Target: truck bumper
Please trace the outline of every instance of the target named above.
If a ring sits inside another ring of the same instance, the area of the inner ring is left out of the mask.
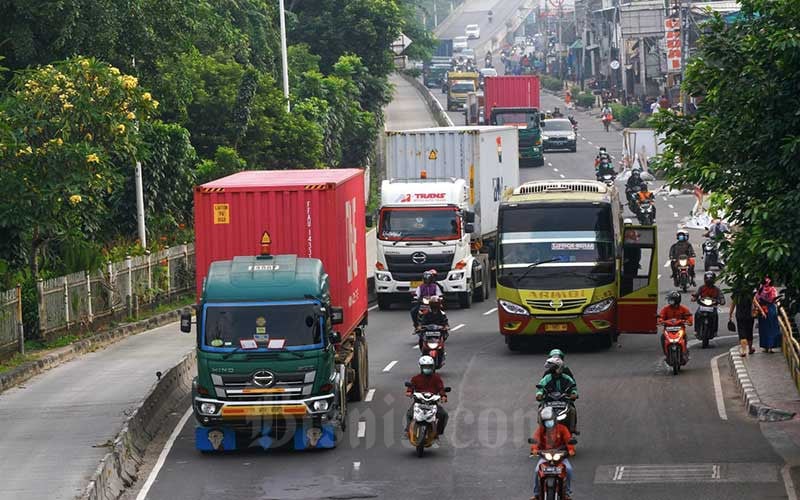
[[[379,294],[385,294],[396,295],[399,301],[404,296],[410,298],[412,293],[416,290],[412,287],[410,281],[395,281],[388,272],[376,272],[375,285],[376,292]],[[446,279],[437,281],[447,295],[461,293],[467,291],[467,274],[462,270],[454,270],[449,272]]]
[[[216,426],[210,427],[198,425],[195,429],[195,441],[197,450],[205,452],[215,452],[241,450],[255,447],[259,447],[266,450],[276,448],[289,448],[295,450],[318,449],[326,449],[335,448],[337,440],[335,426],[329,423],[316,426],[309,422],[297,422],[295,426],[283,427],[274,427],[270,421],[262,421],[260,426],[251,428],[250,432],[223,426]]]

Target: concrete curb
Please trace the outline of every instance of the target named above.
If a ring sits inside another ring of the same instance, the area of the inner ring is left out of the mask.
[[[0,393],[18,385],[41,373],[56,367],[83,354],[107,347],[129,336],[159,327],[179,320],[182,311],[192,312],[190,307],[185,307],[132,323],[127,324],[102,332],[59,349],[37,360],[25,363],[11,370],[0,375]]]
[[[428,88],[423,85],[418,79],[414,78],[407,74],[403,73],[399,73],[401,77],[411,84],[420,94],[423,99],[426,103],[430,112],[437,123],[441,126],[454,126],[453,122],[438,100],[433,95]]]
[[[745,404],[747,411],[749,415],[756,418],[760,421],[772,422],[789,420],[793,418],[796,413],[785,410],[774,408],[767,405],[762,402],[753,384],[743,358],[739,355],[739,346],[730,348],[729,355],[731,363],[731,372],[737,387]]]
[[[137,480],[138,471],[144,459],[147,448],[153,439],[160,431],[169,414],[176,411],[184,413],[186,404],[186,396],[191,393],[192,379],[196,370],[196,356],[193,350],[156,382],[146,397],[126,421],[113,443],[111,451],[104,456],[81,497],[87,500],[115,500]]]

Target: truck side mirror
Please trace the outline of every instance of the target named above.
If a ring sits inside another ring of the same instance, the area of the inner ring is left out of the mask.
[[[474,223],[475,221],[475,213],[470,211],[466,211],[468,212],[465,212],[465,221],[469,223]]]
[[[180,331],[184,333],[190,333],[191,331],[192,318],[190,313],[181,313],[180,318]]]
[[[330,317],[332,325],[338,325],[344,323],[344,315],[343,308],[339,307],[330,307]]]
[[[333,331],[330,335],[329,339],[331,344],[341,344],[342,340],[341,335],[339,332]]]
[[[466,223],[465,226],[465,233],[470,234],[474,233],[475,231],[474,224],[472,223]]]

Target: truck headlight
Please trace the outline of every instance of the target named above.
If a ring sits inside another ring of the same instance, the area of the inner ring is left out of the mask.
[[[567,139],[570,140],[576,140],[576,136],[573,134],[571,134],[567,136]]]
[[[216,404],[212,403],[201,403],[200,408],[200,412],[203,414],[215,414],[216,412]]]
[[[549,137],[545,135],[542,135],[541,138],[542,142],[543,141],[549,140]]]
[[[313,407],[314,411],[327,411],[329,407],[329,405],[328,401],[324,400],[313,401]]]
[[[375,279],[378,281],[390,282],[392,279],[391,273],[387,272],[376,271],[375,274]]]
[[[528,310],[522,306],[508,301],[502,300],[497,301],[504,311],[510,314],[525,316],[529,316],[530,314]]]
[[[464,278],[464,274],[463,270],[458,272],[454,272],[450,274],[449,280],[452,281],[456,281],[461,280]]]
[[[614,305],[615,301],[613,298],[610,298],[591,304],[584,309],[583,314],[596,314],[601,313],[606,311]]]

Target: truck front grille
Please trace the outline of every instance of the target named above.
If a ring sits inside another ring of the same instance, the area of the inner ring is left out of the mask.
[[[448,273],[451,269],[453,258],[453,254],[427,254],[421,251],[406,255],[386,255],[388,271],[391,272],[395,280],[402,281],[406,281],[421,280],[423,272],[434,268],[438,274],[437,279],[441,280],[446,279]],[[415,255],[417,256],[417,261],[422,260],[418,254],[424,255],[424,262],[416,262],[413,260]]]
[[[254,383],[252,374],[212,375],[217,397],[233,399],[239,401],[273,401],[294,400],[310,395],[315,379],[315,371],[293,373],[273,373],[275,380],[269,387],[260,386]],[[281,390],[285,392],[266,393],[249,392],[261,390]]]

